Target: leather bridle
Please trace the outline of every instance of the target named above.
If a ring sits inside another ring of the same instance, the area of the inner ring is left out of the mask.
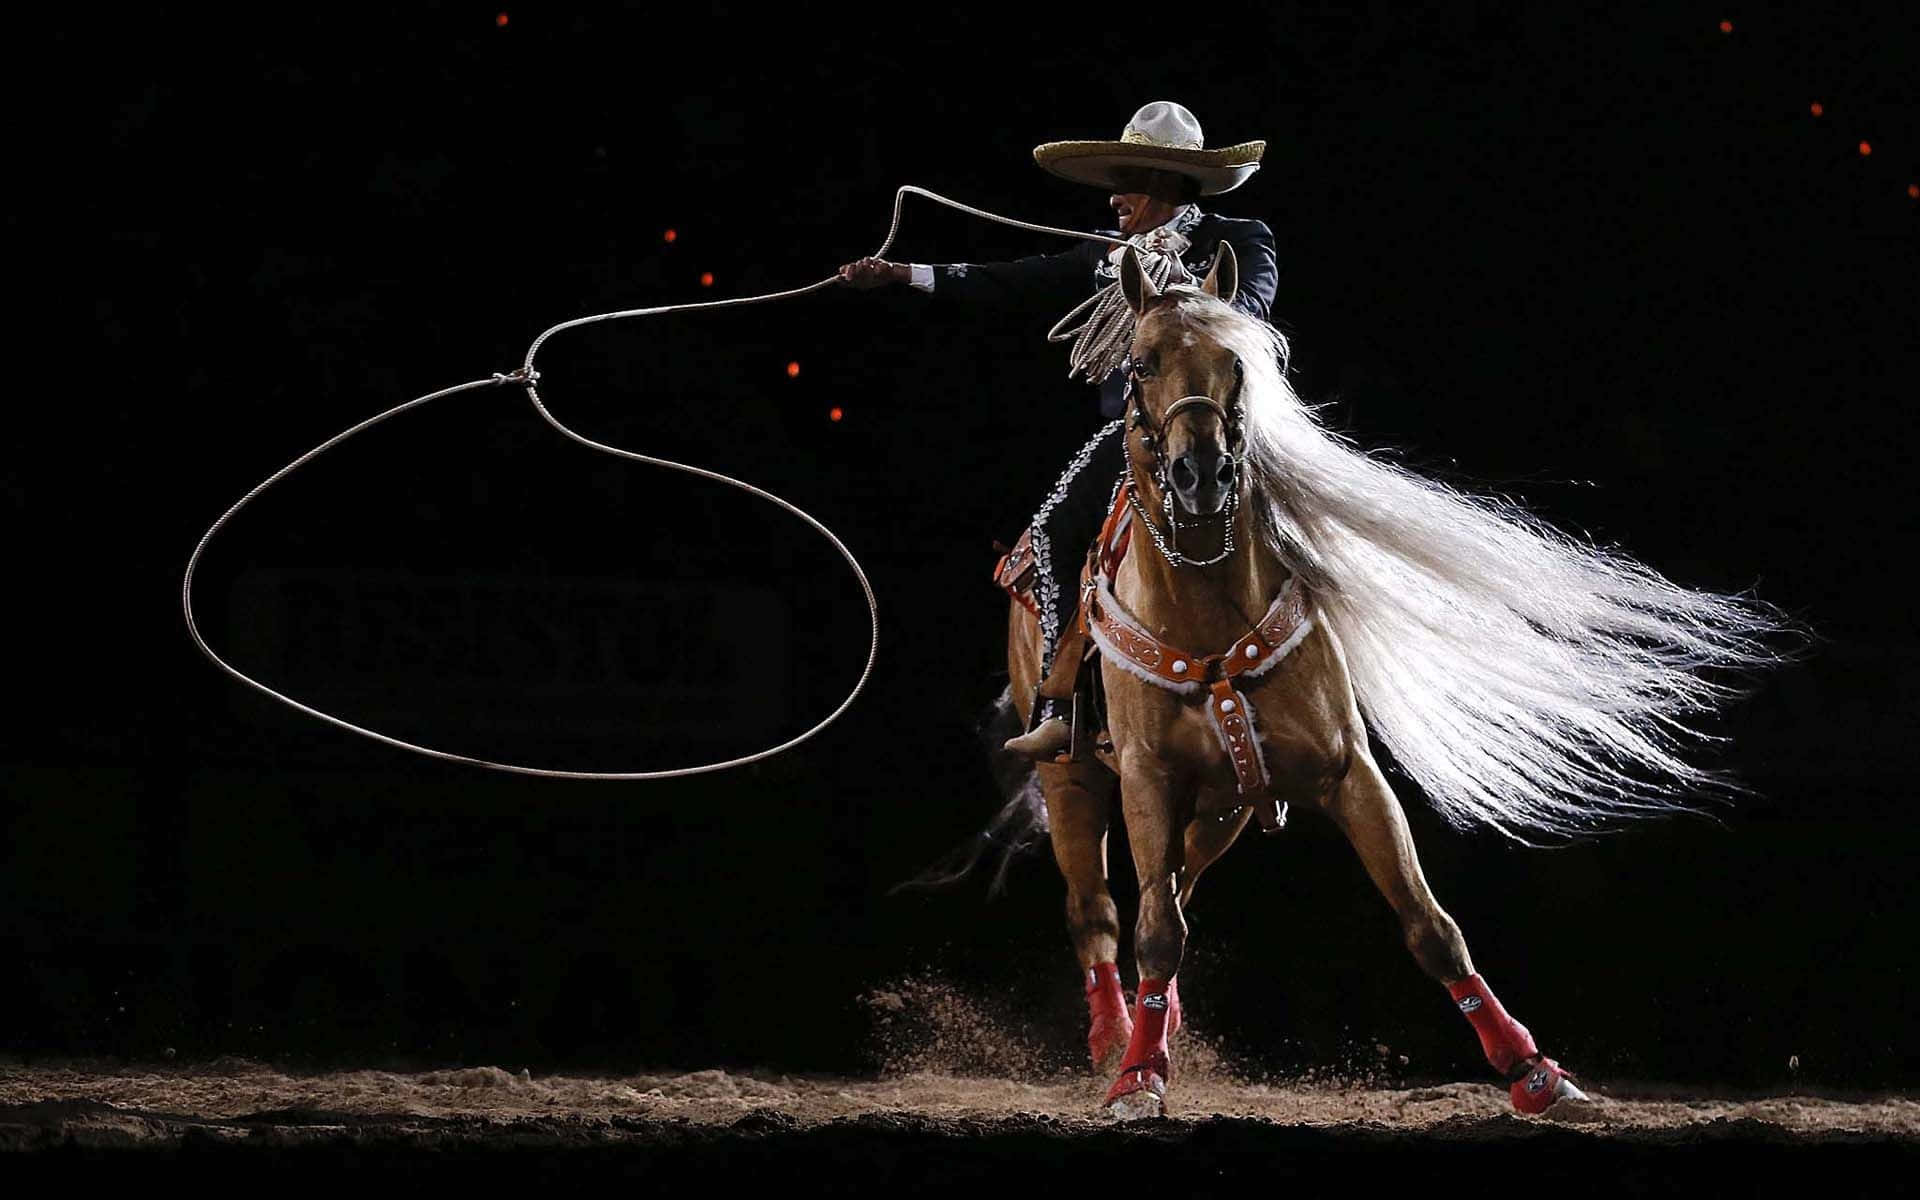
[[[1139,399],[1137,386],[1142,364],[1130,354],[1124,364],[1128,432],[1140,428],[1142,445],[1152,457],[1152,474],[1162,494],[1162,508],[1168,534],[1163,536],[1139,502],[1133,473],[1129,469],[1126,485],[1127,498],[1162,554],[1171,565],[1214,565],[1235,552],[1234,519],[1238,504],[1240,463],[1244,452],[1244,435],[1241,423],[1241,395],[1245,368],[1236,355],[1233,392],[1226,405],[1205,394],[1189,395],[1172,404],[1158,422],[1149,417]],[[1205,410],[1217,414],[1227,435],[1227,460],[1234,472],[1221,516],[1226,522],[1222,551],[1211,559],[1191,559],[1177,549],[1179,523],[1168,463],[1163,452],[1165,433],[1183,412]]]

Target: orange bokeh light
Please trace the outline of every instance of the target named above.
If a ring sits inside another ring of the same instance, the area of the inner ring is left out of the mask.
[[[1815,102],[1810,105],[1810,112],[1816,117],[1822,116],[1824,112],[1824,106],[1819,102]]]
[[[507,26],[509,22],[508,13],[502,12],[496,16],[496,27],[503,27]]]
[[[1733,23],[1729,20],[1722,20],[1719,24],[1719,29],[1724,34],[1730,34],[1733,30]]]
[[[700,277],[701,286],[706,287],[711,287],[714,281],[714,275],[710,272],[704,272]]]
[[[838,422],[842,420],[844,413],[840,407],[836,406],[830,409],[828,415],[830,420],[834,422]]]
[[[1909,184],[1907,188],[1907,193],[1911,199],[1920,199],[1920,183]]]
[[[1869,142],[1863,141],[1858,144],[1858,151],[1861,156],[1869,156],[1872,152],[1872,148]]]
[[[665,242],[672,243],[677,240],[677,230],[670,228],[664,231],[663,237]]]
[[[786,367],[786,372],[789,378],[797,377],[800,372],[800,364],[796,361],[790,361]]]

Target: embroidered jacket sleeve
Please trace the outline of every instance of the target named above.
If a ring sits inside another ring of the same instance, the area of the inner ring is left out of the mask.
[[[1082,243],[1055,254],[1030,256],[1004,262],[932,264],[911,264],[912,287],[961,302],[1010,302],[1057,307],[1063,312],[1086,297],[1093,289],[1092,258],[1087,251],[1094,243]]]

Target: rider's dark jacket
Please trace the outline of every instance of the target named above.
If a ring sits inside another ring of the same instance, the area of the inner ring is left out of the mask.
[[[1117,270],[1108,259],[1110,244],[1085,240],[1057,254],[1031,256],[1003,262],[932,264],[934,294],[968,302],[976,300],[1044,305],[1059,316],[1117,278]],[[1223,241],[1233,245],[1240,279],[1233,306],[1263,320],[1269,320],[1277,286],[1277,265],[1272,232],[1262,221],[1202,213],[1187,234],[1190,244],[1180,257],[1195,279],[1204,279]],[[1124,410],[1124,377],[1117,369],[1100,386],[1100,413],[1105,418],[1119,417]],[[1100,231],[1118,237],[1117,231]]]

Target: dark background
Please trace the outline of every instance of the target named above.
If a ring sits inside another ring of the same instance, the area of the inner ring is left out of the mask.
[[[1031,221],[1103,226],[1106,196],[1039,172],[1032,145],[1114,134],[1150,98],[1186,102],[1214,144],[1265,137],[1265,168],[1212,208],[1272,225],[1282,268],[1274,319],[1295,337],[1296,387],[1338,427],[1456,482],[1501,489],[1696,586],[1756,589],[1813,625],[1823,641],[1728,714],[1724,764],[1757,789],[1716,823],[1680,820],[1553,852],[1448,831],[1402,782],[1429,876],[1491,981],[1552,1054],[1594,1078],[1744,1086],[1903,1087],[1915,1080],[1913,814],[1916,640],[1903,568],[1911,546],[1919,155],[1916,18],[1743,4],[1624,16],[1613,8],[1186,8],[1131,26],[1124,15],[896,11],[874,26],[741,6],[690,19],[653,6],[561,13],[443,4],[396,15],[317,6],[227,23],[152,9],[15,32],[15,282],[37,314],[16,363],[49,377],[20,398],[6,469],[14,703],[0,752],[0,1046],[17,1055],[259,1055],[285,1062],[858,1070],[875,1062],[860,993],[918,971],[940,974],[1071,1063],[1081,1007],[1047,856],[1018,864],[1008,894],[888,892],[979,827],[997,802],[974,727],[1001,684],[1005,604],[987,573],[1098,417],[1042,333],[1058,313],[957,311],[909,291],[825,294],[736,312],[608,323],[558,336],[541,354],[545,400],[590,437],[742,475],[813,511],[862,558],[882,604],[877,672],[850,714],[796,753],[733,772],[636,785],[533,781],[405,755],[302,716],[227,680],[194,651],[178,611],[185,558],[215,516],[282,462],[387,405],[516,365],[540,329],[582,314],[794,287],[878,246],[902,182]],[[832,548],[787,514],[714,484],[593,454],[552,434],[515,388],[484,388],[425,406],[326,456],[256,502],[212,544],[196,589],[204,630],[239,666],[321,708],[442,749],[561,767],[642,771],[732,756],[793,736],[839,703],[866,649],[862,595]],[[1249,1070],[1388,1060],[1390,1076],[1483,1078],[1472,1035],[1404,952],[1389,914],[1331,828],[1303,817],[1283,838],[1238,847],[1202,887],[1183,981],[1192,1017]],[[984,261],[1065,246],[912,200],[894,258]]]

